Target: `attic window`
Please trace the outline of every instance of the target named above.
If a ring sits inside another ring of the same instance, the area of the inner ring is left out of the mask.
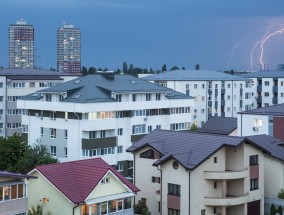
[[[77,81],[73,83],[76,84],[80,82],[80,80],[77,80]]]
[[[131,83],[136,84],[136,82],[132,80],[131,79]]]
[[[177,161],[174,161],[173,163],[173,167],[174,169],[178,169],[179,165]]]
[[[78,94],[74,96],[75,99],[79,98],[81,95]]]

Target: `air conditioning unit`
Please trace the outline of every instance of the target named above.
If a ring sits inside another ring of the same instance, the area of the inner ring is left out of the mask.
[[[144,121],[147,121],[149,119],[146,117],[144,117]]]
[[[41,115],[39,113],[35,113],[35,116],[39,117]]]
[[[258,127],[253,127],[253,131],[258,131]]]

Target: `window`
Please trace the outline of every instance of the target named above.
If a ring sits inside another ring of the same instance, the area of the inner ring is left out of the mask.
[[[194,84],[194,89],[197,89],[198,87],[198,85],[196,84]]]
[[[161,125],[156,125],[156,129],[159,130],[161,129]]]
[[[56,120],[56,112],[52,111],[50,113],[50,119],[55,120]]]
[[[133,161],[128,161],[128,169],[133,169]]]
[[[3,96],[0,96],[0,102],[3,102]]]
[[[96,131],[89,131],[89,139],[95,139],[96,137]]]
[[[50,128],[50,137],[52,138],[56,138],[56,129],[54,128]]]
[[[136,100],[136,94],[132,94],[132,101],[135,102]]]
[[[117,153],[123,153],[123,146],[117,146]]]
[[[205,96],[202,96],[202,101],[205,101]]]
[[[201,211],[201,215],[206,215],[206,210],[204,209],[202,210]]]
[[[56,146],[50,146],[50,153],[52,156],[56,156]]]
[[[100,133],[100,138],[105,138],[106,136],[106,131],[105,130],[101,130]]]
[[[156,94],[156,100],[161,100],[161,94]]]
[[[227,99],[230,100],[231,98],[230,94],[229,96],[228,94]]]
[[[34,88],[35,86],[35,82],[30,82],[29,85],[30,88]]]
[[[269,81],[265,81],[264,84],[265,86],[269,86]]]
[[[160,177],[156,177],[152,176],[152,183],[160,183]]]
[[[250,166],[257,165],[258,165],[258,155],[254,155],[250,156]]]
[[[250,179],[250,190],[254,190],[258,189],[258,178],[254,179]]]
[[[168,208],[168,215],[180,215],[180,210],[179,210]]]
[[[122,100],[122,95],[116,95],[116,100],[119,102],[123,101]]]
[[[217,187],[217,182],[214,182],[214,189],[218,188]]]
[[[123,171],[123,163],[122,162],[118,162],[117,165],[117,171]]]
[[[140,125],[133,125],[132,128],[132,134],[141,134],[145,133],[145,131],[146,125],[144,124]]]
[[[189,84],[186,84],[186,95],[188,95],[189,97],[190,93]]]
[[[117,131],[117,135],[119,136],[123,135],[123,128],[119,128]]]
[[[47,102],[51,102],[51,99],[52,95],[50,94],[46,94],[45,97]]]
[[[201,109],[201,113],[204,114],[205,113],[205,109]]]
[[[40,127],[40,136],[43,136],[43,127]]]
[[[146,101],[150,101],[151,99],[151,94],[146,94]]]
[[[180,195],[180,185],[168,183],[168,194],[173,195],[181,196]]]
[[[24,133],[28,133],[28,125],[22,125],[22,132]]]
[[[110,177],[105,177],[105,178],[101,180],[101,184],[105,184],[110,183]]]
[[[65,157],[66,159],[68,156],[68,152],[67,147],[64,147]]]
[[[229,84],[227,84],[227,88],[230,88],[232,86]]]
[[[265,92],[264,95],[265,97],[269,97],[269,92]]]
[[[152,130],[152,126],[148,126],[148,130],[147,128],[148,132],[149,134]]]
[[[262,125],[262,119],[255,119],[255,126],[257,127],[261,127]]]
[[[215,84],[215,89],[218,89],[218,84]]]
[[[65,138],[66,139],[68,139],[68,130],[64,130]]]
[[[154,151],[150,149],[144,152],[140,153],[140,158],[154,159]]]
[[[214,163],[217,163],[217,157],[214,157]]]

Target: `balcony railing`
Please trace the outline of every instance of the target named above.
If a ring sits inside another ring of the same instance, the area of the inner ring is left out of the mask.
[[[14,214],[29,210],[28,209],[28,198],[21,198],[23,199],[18,199],[6,201],[0,202],[0,214]]]
[[[221,180],[228,180],[239,179],[248,177],[248,168],[245,168],[245,169],[237,171],[233,171],[229,170],[225,171],[205,171],[204,174],[204,179]]]
[[[205,197],[205,205],[212,206],[230,206],[243,204],[248,202],[249,198],[249,196],[247,192],[246,194],[239,196],[228,195],[224,198],[220,197]]]

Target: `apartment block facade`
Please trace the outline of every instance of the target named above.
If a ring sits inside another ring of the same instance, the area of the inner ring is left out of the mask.
[[[265,185],[267,186],[269,194],[275,196],[278,188],[283,184],[283,179],[278,181],[278,177],[274,185],[268,178],[278,176],[283,172],[274,172],[270,171],[265,178],[265,160],[269,158],[269,163],[276,162],[278,167],[283,167],[284,150],[281,147],[270,144],[262,145],[263,140],[271,137],[258,137],[254,139],[220,135],[156,130],[134,143],[127,151],[134,154],[134,184],[139,187],[141,191],[137,195],[136,201],[141,200],[145,202],[149,208],[152,214],[174,215],[187,214],[195,214],[210,215],[217,214],[224,215],[247,214],[247,215],[264,214],[264,207]],[[273,185],[277,187],[272,189]]]
[[[78,77],[74,74],[63,74],[47,70],[37,69],[2,69],[0,72],[0,132],[0,136],[5,137],[11,136],[15,133],[22,134],[22,129],[21,116],[26,111],[17,108],[17,101],[20,97],[34,92],[38,90],[57,85],[65,81],[71,80]]]
[[[62,27],[57,29],[57,71],[61,72],[76,73],[80,73],[81,71],[81,32],[79,28],[76,28],[72,25],[65,25]]]
[[[28,25],[26,21],[22,20],[18,20],[15,25],[14,23],[9,26],[9,68],[34,68],[35,59],[34,56],[34,29],[33,25]]]
[[[251,79],[252,81],[252,86],[254,94],[253,98],[254,105],[256,108],[263,107],[267,107],[273,105],[284,103],[284,71],[260,71],[258,72],[253,72],[246,74],[242,75],[242,77]]]
[[[27,114],[22,117],[23,128],[25,128],[24,134],[29,144],[40,143],[48,146],[52,155],[56,156],[62,161],[78,160],[87,158],[100,156],[108,163],[117,167],[115,168],[126,176],[132,177],[133,162],[133,158],[131,154],[124,152],[128,147],[139,138],[155,129],[161,129],[184,130],[189,129],[191,124],[191,116],[190,109],[193,104],[193,99],[183,94],[131,76],[125,75],[115,75],[112,73],[101,73],[103,74],[88,75],[62,84],[57,86],[35,92],[18,100],[18,108],[25,109]]]
[[[255,108],[254,106],[252,97],[253,93],[250,79],[235,76],[220,72],[214,71],[190,70],[176,70],[155,75],[151,75],[143,77],[144,80],[150,81],[158,84],[162,86],[167,87],[190,96],[194,97],[195,102],[195,106],[192,112],[192,121],[197,123],[200,128],[211,116],[236,117],[238,111],[249,110]]]

